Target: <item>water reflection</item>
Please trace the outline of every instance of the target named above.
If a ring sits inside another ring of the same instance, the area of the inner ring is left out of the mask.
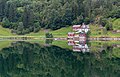
[[[76,53],[69,49],[65,49],[60,47],[51,45],[52,46],[46,46],[46,47],[37,43],[19,42],[15,42],[11,44],[11,46],[3,48],[4,49],[0,50],[0,76],[3,77],[119,77],[120,75],[120,51],[119,53],[120,47],[119,49],[119,44],[112,44],[114,45],[101,43],[92,42],[89,44],[89,48],[94,47],[90,50],[94,51],[90,53]],[[98,50],[102,48],[106,48],[101,51],[100,53]]]
[[[80,52],[89,52],[89,49],[87,43],[86,45],[87,38],[87,34],[90,29],[89,30],[89,25],[85,25],[84,23],[81,25],[73,25],[72,30],[73,28],[73,32],[68,32],[68,45],[72,45],[73,47],[73,51]]]
[[[68,40],[68,45],[73,46],[73,51],[80,52],[89,52],[89,49],[87,44],[85,44],[87,43],[83,41],[79,41],[77,42],[72,40]]]

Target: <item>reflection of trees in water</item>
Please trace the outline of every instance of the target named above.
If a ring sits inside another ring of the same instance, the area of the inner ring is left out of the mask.
[[[52,44],[53,40],[54,39],[46,39],[45,42],[46,45],[48,46]]]
[[[109,55],[109,51],[108,53],[106,49],[105,51],[100,53],[100,58],[96,58],[96,56],[92,53],[85,53],[87,54],[79,53],[75,53],[70,50],[61,48],[56,46],[44,47],[41,46],[37,44],[32,44],[24,42],[19,42],[12,44],[12,46],[7,48],[2,49],[0,52],[0,72],[1,76],[5,77],[10,76],[8,77],[13,77],[17,76],[22,77],[85,77],[93,77],[97,76],[102,77],[119,77],[120,73],[120,67],[119,58],[111,58],[113,57]]]

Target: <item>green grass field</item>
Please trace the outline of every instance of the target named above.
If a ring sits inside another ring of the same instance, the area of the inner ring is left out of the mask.
[[[113,30],[120,30],[120,18],[118,19],[112,19],[111,21],[113,26]]]
[[[114,33],[111,31],[105,31],[105,29],[101,29],[100,30],[99,25],[90,25],[90,37],[105,37],[103,36],[108,37],[120,37],[120,33]]]
[[[53,34],[54,37],[67,37],[68,32],[71,32],[72,31],[72,27],[64,27],[66,28],[62,28],[54,31],[50,30],[48,32]],[[33,32],[29,34],[25,34],[28,36],[38,36],[45,37],[45,30],[41,29],[43,30],[38,31],[40,32],[34,33]]]
[[[2,28],[4,27],[0,26],[0,36],[13,36],[15,34],[12,34],[10,29]]]
[[[120,37],[120,33],[114,33],[111,31],[109,31],[105,32],[104,29],[99,29],[98,25],[92,25],[90,26],[91,28],[91,35],[89,36],[102,36],[115,37]],[[120,18],[118,19],[111,19],[110,22],[112,23],[113,29],[114,30],[120,30]]]
[[[68,44],[67,40],[63,40],[61,41],[53,41],[52,44],[53,45],[61,47],[61,48],[72,49],[72,46],[68,46]]]
[[[7,47],[11,45],[12,41],[0,41],[0,49]]]
[[[120,37],[120,33],[114,33],[111,31],[105,31],[105,29],[101,29],[100,30],[99,25],[95,24],[90,24],[90,37],[105,37],[103,36],[112,37]],[[67,33],[70,32],[72,32],[72,27],[70,26],[71,27],[62,28],[58,30],[52,31],[49,32],[52,33],[54,37],[67,37]],[[111,21],[113,26],[113,30],[120,30],[120,18],[118,19],[113,19],[109,21]]]
[[[38,32],[36,33],[31,32],[33,33],[27,34],[25,35],[28,36],[36,36],[45,37],[45,31],[43,29]]]
[[[50,33],[52,33],[54,37],[67,37],[68,32],[72,32],[72,27],[70,26],[71,27],[67,27],[59,29],[54,31],[50,31]]]
[[[120,37],[120,33],[114,33],[111,31],[105,31],[105,29],[101,29],[100,30],[99,25],[95,24],[90,24],[90,37],[105,37],[103,36],[112,37]],[[72,32],[72,26],[68,27],[65,27],[57,30],[51,31],[53,30],[48,30],[48,32],[53,34],[54,37],[67,37],[67,33],[70,32]],[[0,26],[0,36],[15,36],[15,34],[13,34],[12,35],[11,30],[4,28]],[[120,30],[120,18],[118,19],[111,19],[110,22],[112,22],[113,28],[113,30]],[[27,36],[36,36],[45,37],[45,32],[46,34],[45,30],[41,29],[39,32],[35,33],[31,32],[33,33],[27,34],[25,35]]]
[[[120,45],[120,42],[116,41],[93,41],[89,42],[90,44],[89,49],[90,47],[91,52],[93,52],[94,54],[94,52],[98,53],[98,51],[99,51],[101,47],[105,48],[105,46],[111,46],[116,44]],[[117,56],[119,59],[120,55],[120,47],[112,47],[114,48],[110,51],[107,51],[108,54],[109,52],[108,56],[111,57],[109,56],[114,57],[116,58]]]

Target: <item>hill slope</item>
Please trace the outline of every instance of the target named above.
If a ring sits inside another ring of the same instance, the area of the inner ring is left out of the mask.
[[[91,34],[90,32],[90,37],[99,37],[103,36],[114,37],[120,37],[120,33],[114,33],[111,31],[105,31],[104,29],[100,29],[99,26],[100,25],[94,24],[90,24],[90,30]],[[67,37],[67,33],[70,32],[72,32],[72,26],[68,27],[65,27],[57,30],[53,30],[55,31],[48,30],[48,32],[53,34],[54,37]],[[0,25],[0,36],[12,36],[16,34],[12,34],[10,30],[2,27]],[[120,30],[120,18],[118,19],[113,19],[109,21],[112,22],[113,30]],[[45,37],[45,33],[47,33],[44,31],[47,31],[43,29],[38,32],[36,33],[31,32],[33,33],[27,34],[25,35],[27,36],[36,36]]]
[[[2,28],[4,27],[0,26],[0,36],[11,36],[15,34],[12,34],[10,29]]]

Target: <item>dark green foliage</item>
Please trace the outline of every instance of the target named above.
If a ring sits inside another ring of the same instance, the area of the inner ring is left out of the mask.
[[[3,24],[1,25],[6,28],[10,28],[11,23],[10,22],[8,19],[9,18],[4,17],[2,21]]]
[[[112,24],[111,24],[108,22],[105,26],[106,29],[108,30],[112,30]]]
[[[46,33],[45,36],[46,34],[46,38],[53,38],[53,35],[50,33]]]
[[[40,24],[41,23],[37,22],[35,23],[34,24],[34,32],[38,32],[41,28]]]
[[[104,27],[107,23],[108,22],[107,19],[104,18],[100,18],[99,23],[101,25]]]
[[[23,18],[23,22],[24,28],[28,28],[33,27],[34,23],[34,17],[33,10],[31,10],[30,6],[26,6],[24,9]]]
[[[70,26],[74,24],[78,24],[87,23],[85,24],[93,23],[97,21],[97,25],[98,24],[105,26],[106,25],[106,21],[103,19],[114,18],[120,18],[120,0],[0,0],[0,21],[2,21],[4,17],[7,17],[10,22],[11,23],[16,23],[16,24],[10,24],[12,25],[8,28],[15,30],[15,33],[20,34],[24,34],[32,32],[37,32],[42,28],[46,29],[50,29],[55,30],[63,27]],[[19,22],[23,22],[23,26],[22,27],[23,29],[20,33],[18,27],[19,23]],[[12,26],[14,25],[18,24],[16,25],[18,26]],[[101,20],[98,19],[100,18]],[[38,24],[39,22],[39,26]]]
[[[0,22],[1,22],[5,15],[5,7],[7,0],[0,0]]]
[[[53,40],[54,39],[46,39],[45,43],[50,45],[51,43],[52,45]]]
[[[103,34],[107,34],[107,31],[105,27],[103,30]]]
[[[4,48],[1,50],[0,51],[0,76],[5,77],[92,77],[96,76],[101,77],[110,77],[110,75],[113,77],[119,77],[120,75],[120,58],[115,56],[113,53],[115,52],[112,47],[108,46],[105,46],[103,47],[107,49],[101,52],[87,53],[78,53],[71,51],[73,50],[65,49],[55,46],[45,47],[35,43],[33,44],[25,42],[14,42],[12,45],[12,46]]]
[[[120,8],[119,10],[115,10],[110,13],[108,17],[115,18],[120,18]]]

